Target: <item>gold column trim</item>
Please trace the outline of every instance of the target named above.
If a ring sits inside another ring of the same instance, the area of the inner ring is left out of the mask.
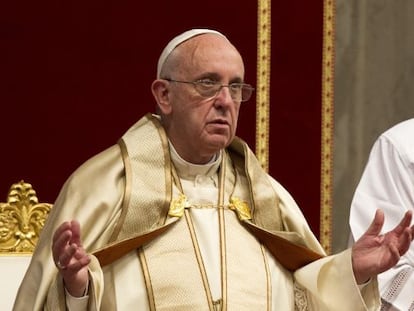
[[[321,197],[320,216],[320,242],[328,254],[331,252],[332,244],[332,201],[333,173],[332,169],[333,155],[333,120],[334,102],[333,98],[334,86],[334,60],[335,20],[335,0],[324,0],[323,9],[323,40],[322,71],[321,146],[321,180],[320,193]],[[257,71],[256,114],[256,154],[263,168],[268,172],[269,162],[270,83],[271,61],[270,45],[271,47],[271,0],[258,0],[258,38]]]
[[[269,163],[269,132],[270,82],[270,64],[271,56],[270,52],[271,40],[271,0],[258,0],[258,23],[257,36],[258,40],[257,63],[257,81],[256,104],[256,154],[259,161],[267,173],[268,171]]]
[[[30,184],[21,181],[12,185],[9,191],[6,203],[0,203],[0,254],[5,253],[32,253],[35,247],[42,229],[53,205],[46,203],[39,203],[35,191]]]
[[[334,100],[334,63],[335,41],[335,0],[324,0],[323,17],[323,44],[322,67],[322,100],[321,133],[321,184],[320,229],[320,241],[326,252],[330,254],[332,250],[332,211],[333,167],[333,122]]]

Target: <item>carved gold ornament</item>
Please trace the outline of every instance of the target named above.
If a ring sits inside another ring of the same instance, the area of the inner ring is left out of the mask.
[[[35,191],[30,184],[21,181],[12,185],[9,191],[7,199],[7,203],[0,203],[0,253],[29,253],[33,252],[44,224],[53,205],[46,203],[39,203]]]

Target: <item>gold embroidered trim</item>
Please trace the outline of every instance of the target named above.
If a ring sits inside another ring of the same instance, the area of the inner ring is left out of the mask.
[[[182,217],[185,209],[193,208],[200,209],[207,209],[211,208],[222,209],[227,209],[235,211],[240,221],[248,220],[252,220],[251,209],[248,203],[232,195],[230,197],[228,206],[223,203],[224,198],[219,198],[219,202],[217,204],[207,203],[190,203],[188,200],[186,195],[182,193],[183,189],[176,171],[174,167],[172,173],[173,174],[175,182],[180,192],[179,196],[171,201],[169,209],[168,215],[172,217]],[[222,160],[222,168],[221,172],[224,172],[223,168],[227,165],[224,162],[228,154],[224,154]],[[235,179],[232,194],[233,194],[237,180],[237,172],[235,169]],[[222,186],[224,187],[224,183]]]
[[[265,270],[266,274],[267,288],[267,311],[271,311],[272,309],[272,283],[270,269],[268,260],[266,254],[266,249],[264,245],[261,245],[261,250],[264,262]]]
[[[247,220],[251,220],[251,210],[247,202],[241,200],[235,197],[230,198],[230,203],[226,205],[224,204],[220,204],[206,203],[202,204],[192,203],[190,204],[184,194],[180,194],[178,198],[172,200],[169,211],[168,215],[172,217],[182,217],[185,209],[195,208],[196,209],[225,209],[235,211],[240,221]]]
[[[125,141],[121,139],[118,143],[122,157],[125,171],[125,183],[124,198],[122,204],[122,209],[121,214],[114,228],[110,238],[108,242],[114,242],[119,235],[125,220],[130,202],[131,198],[132,189],[131,184],[132,186],[132,174],[131,161],[127,149]]]
[[[187,197],[183,194],[181,193],[178,198],[176,198],[171,201],[169,210],[168,215],[172,217],[182,217],[182,216],[184,213],[184,209],[189,208],[190,206],[188,202]]]
[[[221,205],[206,203],[204,204],[191,204],[187,207],[189,208],[202,209],[232,209],[231,205],[230,204],[226,205]]]
[[[150,311],[154,311],[156,310],[155,305],[155,300],[154,296],[153,287],[150,281],[151,280],[149,271],[146,258],[142,248],[138,248],[140,249],[137,249],[137,254],[139,258],[139,262],[140,262],[143,273],[147,291],[148,302],[150,310]]]
[[[308,311],[310,310],[308,305],[306,291],[305,289],[295,282],[294,283],[294,293],[295,307],[295,311]]]
[[[256,155],[261,165],[266,172],[268,172],[269,163],[269,123],[270,73],[270,62],[271,56],[270,52],[271,40],[271,0],[258,0],[258,21],[257,38],[258,42],[257,61],[257,81],[256,104]]]
[[[174,166],[172,166],[172,173],[174,182],[178,189],[181,193],[178,198],[172,201],[170,206],[169,215],[172,216],[181,217],[184,213],[186,221],[194,247],[195,252],[207,298],[210,310],[217,311],[215,310],[227,311],[227,271],[226,267],[227,263],[226,256],[224,209],[220,208],[219,213],[220,250],[221,258],[221,284],[222,298],[213,302],[210,286],[208,282],[207,275],[201,253],[191,216],[187,208],[191,206],[188,202],[186,195],[183,194],[183,188]],[[217,206],[224,206],[224,185],[227,160],[227,154],[223,152],[219,176],[219,192]]]
[[[190,234],[191,239],[194,246],[194,249],[201,275],[203,284],[204,286],[206,295],[210,310],[216,310],[215,302],[213,301],[210,286],[208,282],[207,274],[204,263],[202,257],[193,222],[189,213],[188,210],[185,210],[185,217],[186,221]]]
[[[240,221],[249,220],[253,219],[252,218],[251,214],[251,210],[247,202],[239,199],[235,197],[231,197],[230,200],[229,209],[235,211]]]
[[[334,47],[335,33],[334,29],[335,9],[335,1],[331,0],[324,0],[323,36],[322,90],[321,143],[321,184],[320,231],[320,241],[328,255],[331,253],[332,245],[332,184],[333,140],[333,113],[334,101],[333,97],[334,91]]]
[[[225,222],[224,212],[223,208],[218,210],[219,218],[219,225],[220,243],[221,265],[221,271],[222,293],[222,300],[221,311],[227,311],[227,291],[228,293],[227,284],[227,249],[226,245]],[[225,174],[227,169],[227,153],[223,153],[223,157],[220,169],[219,180],[219,195],[217,205],[223,205],[224,199],[224,194],[225,190],[224,185],[226,178]]]

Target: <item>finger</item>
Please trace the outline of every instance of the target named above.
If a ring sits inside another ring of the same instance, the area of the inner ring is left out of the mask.
[[[369,227],[365,233],[365,235],[369,235],[378,236],[380,233],[384,223],[384,214],[382,210],[378,209],[377,208],[374,218]]]
[[[73,257],[76,260],[72,260],[68,268],[69,269],[73,271],[77,271],[81,269],[89,264],[91,260],[88,254],[86,254],[84,250],[81,248],[77,248],[77,250]]]
[[[404,216],[400,222],[394,229],[393,231],[397,234],[402,234],[406,228],[410,226],[412,218],[412,211],[407,211],[404,215]]]
[[[399,252],[400,255],[402,255],[406,253],[410,247],[413,236],[412,233],[411,228],[406,228],[403,233],[400,241]]]
[[[72,244],[67,247],[64,252],[61,253],[57,259],[56,266],[57,264],[58,268],[62,269],[63,266],[65,270],[68,267],[71,261],[77,250],[77,246],[74,244]]]
[[[86,258],[82,258],[82,260],[72,262],[71,264],[66,267],[65,272],[68,271],[71,273],[75,274],[76,273],[85,267],[89,265],[90,261],[90,258],[88,257],[84,257]]]
[[[58,227],[54,233],[52,241],[53,241],[54,244],[56,240],[60,237],[63,232],[70,229],[70,222],[64,222]]]
[[[74,220],[72,221],[71,222],[71,226],[72,236],[71,243],[75,243],[76,245],[81,246],[82,245],[81,241],[80,230],[80,225],[78,221]]]
[[[56,236],[55,240],[52,245],[52,252],[55,262],[57,262],[60,258],[66,251],[69,246],[69,242],[72,234],[70,230],[67,230],[63,232],[58,236]]]
[[[391,244],[389,248],[392,262],[392,266],[396,264],[399,261],[400,257],[400,252],[399,250],[396,246],[392,245]]]

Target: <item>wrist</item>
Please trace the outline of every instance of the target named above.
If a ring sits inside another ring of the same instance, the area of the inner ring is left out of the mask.
[[[88,279],[85,286],[79,287],[80,286],[75,286],[71,287],[64,284],[65,289],[68,294],[73,297],[78,298],[83,297],[88,295],[89,291],[89,279]]]

